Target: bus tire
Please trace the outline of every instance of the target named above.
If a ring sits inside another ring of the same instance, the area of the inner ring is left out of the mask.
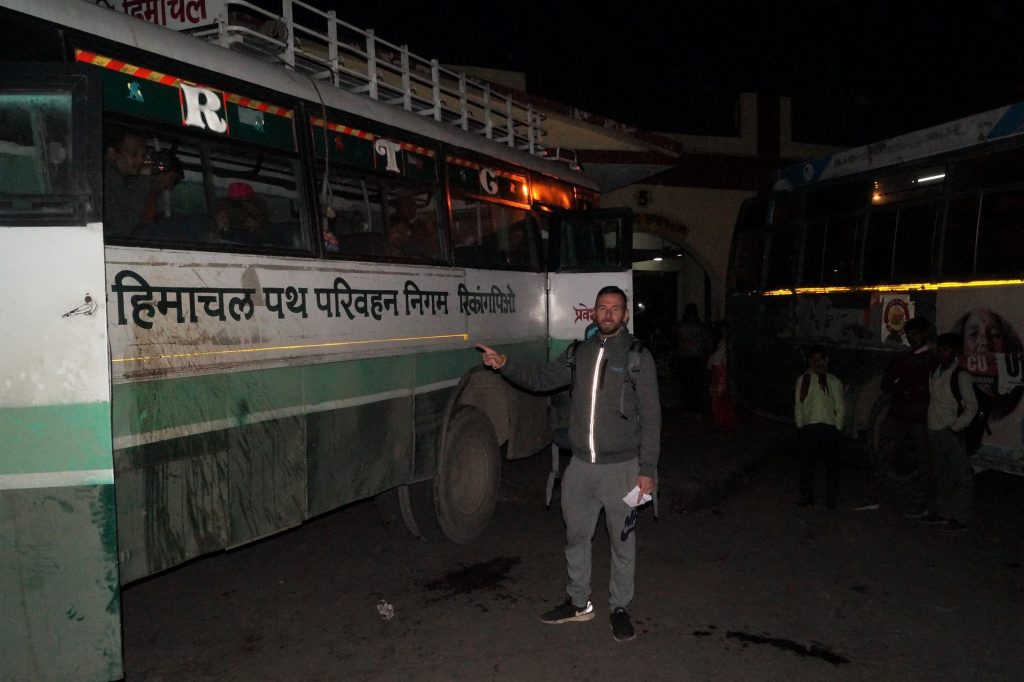
[[[447,427],[444,446],[439,455],[434,479],[409,486],[409,499],[419,537],[432,541],[445,539],[458,544],[470,542],[481,534],[489,523],[499,495],[501,468],[500,450],[494,430],[487,418],[475,409],[463,408],[456,412]]]
[[[402,485],[378,494],[373,499],[378,512],[378,517],[387,530],[400,537],[419,537],[418,530],[411,517],[408,498],[408,486]]]
[[[909,449],[900,434],[896,432],[889,417],[891,399],[889,395],[883,395],[876,401],[871,413],[868,443],[868,452],[873,469],[882,458],[888,458],[888,478],[893,481],[900,482],[908,480],[916,473],[916,461],[907,455]]]

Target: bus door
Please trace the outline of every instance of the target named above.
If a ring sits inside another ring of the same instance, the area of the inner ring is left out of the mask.
[[[111,421],[101,200],[102,174],[99,84],[72,66],[7,64],[0,68],[0,349],[0,542],[0,678],[106,680],[122,677],[120,603],[111,443]]]
[[[575,340],[587,338],[587,331],[593,320],[593,307],[598,290],[607,285],[615,285],[624,290],[632,303],[632,231],[633,213],[628,209],[602,209],[595,210],[554,213],[549,223],[548,248],[549,252],[548,315],[549,360],[557,357],[568,344]]]

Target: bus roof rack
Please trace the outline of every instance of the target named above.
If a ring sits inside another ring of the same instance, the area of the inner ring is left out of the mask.
[[[187,31],[192,35],[264,60],[283,63],[286,67],[349,92],[363,95],[454,126],[504,145],[542,157],[546,152],[541,140],[546,133],[541,126],[545,117],[528,103],[518,101],[481,80],[441,67],[436,59],[427,60],[411,53],[406,45],[399,46],[378,38],[372,30],[363,30],[337,19],[335,11],[325,12],[298,0],[273,0],[280,10],[268,10],[243,0],[226,0],[214,25]]]

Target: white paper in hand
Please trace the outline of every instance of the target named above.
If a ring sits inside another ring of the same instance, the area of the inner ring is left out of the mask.
[[[654,498],[649,494],[644,494],[641,500],[639,497],[640,489],[637,484],[622,500],[630,507],[636,507],[651,501]]]

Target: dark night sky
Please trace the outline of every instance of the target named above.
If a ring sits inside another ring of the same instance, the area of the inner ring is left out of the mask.
[[[732,127],[734,93],[751,90],[794,97],[795,137],[807,141],[861,144],[1024,99],[1024,40],[1020,39],[1024,3],[1002,0],[949,3],[896,1],[740,2],[729,0],[705,4],[638,2],[616,3],[616,9],[597,10],[597,4],[557,3],[336,3],[314,0],[312,4],[327,8],[335,3],[339,18],[362,28],[374,28],[378,36],[444,62],[525,71],[530,92],[652,131],[727,133]]]

